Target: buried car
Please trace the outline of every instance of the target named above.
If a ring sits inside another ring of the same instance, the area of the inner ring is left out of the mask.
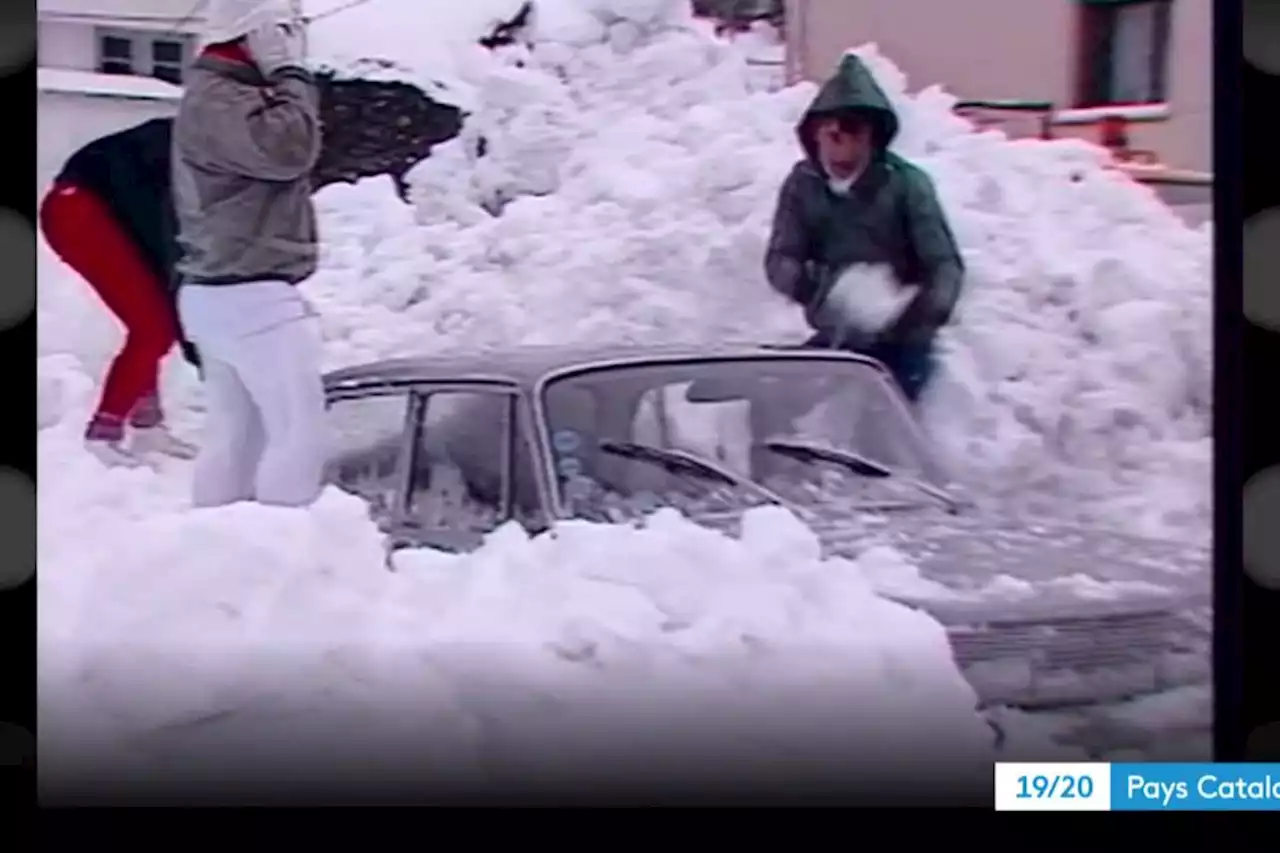
[[[883,594],[928,611],[947,627],[959,664],[985,703],[1029,706],[1097,702],[1208,680],[1209,557],[1205,549],[998,511],[952,481],[886,369],[875,360],[844,352],[750,345],[674,346],[522,347],[503,351],[387,360],[332,372],[325,379],[334,439],[329,472],[330,482],[367,500],[390,548],[427,547],[459,552],[477,548],[487,532],[513,521],[536,535],[567,519],[639,524],[658,507],[673,507],[697,522],[733,536],[747,508],[786,506],[814,530],[828,555],[855,558],[878,546],[891,546],[919,568],[919,583],[884,589]]]

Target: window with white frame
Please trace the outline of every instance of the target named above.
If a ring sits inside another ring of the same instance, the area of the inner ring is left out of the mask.
[[[1081,51],[1081,84],[1076,106],[1139,105],[1165,103],[1168,97],[1167,83],[1173,0],[1080,0],[1083,4]]]
[[[193,44],[191,37],[182,34],[99,28],[96,34],[97,48],[97,69],[100,73],[152,77],[181,86],[185,66],[190,61]]]

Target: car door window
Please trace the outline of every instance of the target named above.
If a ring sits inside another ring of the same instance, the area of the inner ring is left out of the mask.
[[[421,430],[416,431],[407,511],[413,523],[425,530],[447,530],[465,534],[485,534],[513,518],[528,527],[536,527],[539,505],[533,469],[519,410],[512,412],[512,397],[505,393],[466,391],[435,391],[426,396]]]
[[[329,439],[326,474],[326,481],[367,501],[375,517],[383,517],[392,511],[398,490],[397,467],[403,451],[409,396],[406,391],[339,398],[330,402],[327,413],[327,431]]]

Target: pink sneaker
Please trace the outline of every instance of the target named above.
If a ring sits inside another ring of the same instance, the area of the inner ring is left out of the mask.
[[[112,467],[136,467],[142,463],[124,446],[125,430],[123,420],[115,416],[97,412],[87,425],[84,436],[86,449],[105,465]]]
[[[198,449],[193,445],[176,437],[163,425],[153,427],[133,429],[129,451],[135,455],[159,454],[181,459],[195,459]]]
[[[90,438],[85,441],[86,450],[106,466],[111,467],[124,467],[131,468],[138,467],[144,463],[122,445],[120,441]]]

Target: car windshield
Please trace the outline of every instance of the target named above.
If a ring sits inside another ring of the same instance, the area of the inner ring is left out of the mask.
[[[833,505],[884,508],[921,506],[935,501],[926,489],[943,480],[907,410],[885,374],[871,364],[840,357],[764,357],[691,360],[592,368],[551,381],[544,390],[542,403],[551,441],[560,499],[572,516],[615,520],[671,505],[693,514],[772,503],[820,511]]]

